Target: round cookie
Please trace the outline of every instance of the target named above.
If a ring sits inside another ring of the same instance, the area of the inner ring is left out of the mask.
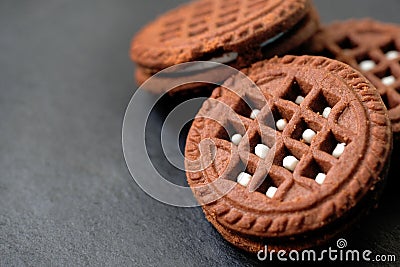
[[[369,19],[360,19],[333,23],[322,28],[304,47],[304,51],[300,50],[302,54],[305,53],[324,56],[338,60],[346,63],[358,70],[372,82],[378,90],[387,108],[392,123],[395,139],[400,139],[400,25],[389,24],[376,21]]]
[[[392,145],[391,125],[385,106],[375,88],[364,76],[346,64],[322,57],[306,56],[287,56],[259,62],[242,71],[259,87],[245,86],[240,78],[234,76],[213,91],[212,95],[203,105],[195,119],[188,134],[185,151],[188,182],[208,219],[227,241],[249,252],[256,253],[267,245],[269,249],[302,249],[323,244],[352,225],[376,203],[387,173]]]
[[[176,64],[194,61],[210,61],[222,63],[238,68],[247,66],[264,58],[268,58],[277,55],[281,55],[295,48],[308,39],[317,31],[319,24],[317,12],[313,9],[309,0],[245,0],[241,1],[235,0],[200,0],[183,5],[161,16],[141,30],[133,39],[130,52],[132,60],[138,64],[135,75],[139,84],[143,83],[146,79],[161,70]],[[187,87],[181,90],[190,90]],[[186,75],[191,75],[190,70]]]

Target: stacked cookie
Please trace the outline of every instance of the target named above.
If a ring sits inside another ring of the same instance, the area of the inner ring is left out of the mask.
[[[320,28],[316,11],[309,0],[221,0],[215,1],[202,0],[189,3],[165,14],[144,28],[132,41],[131,58],[137,63],[136,76],[139,85],[151,77],[158,86],[147,89],[157,93],[166,93],[171,81],[203,75],[214,75],[213,81],[223,84],[214,89],[209,99],[203,105],[193,122],[187,138],[185,151],[188,182],[208,219],[227,241],[247,251],[257,252],[267,245],[269,249],[301,249],[322,244],[350,227],[375,204],[385,181],[392,148],[392,129],[396,134],[400,132],[400,38],[400,27],[367,20],[342,22]],[[212,71],[207,64],[189,65],[175,65],[194,61],[222,63],[241,71],[233,75]],[[211,87],[200,82],[175,87],[170,93],[175,97],[181,93],[191,93]],[[153,75],[172,65],[177,71],[161,75]]]
[[[212,96],[204,103],[189,132],[186,145],[187,170],[195,170],[191,164],[200,158],[205,169],[187,172],[188,181],[203,208],[207,218],[228,241],[248,251],[257,252],[267,244],[270,249],[299,249],[322,243],[352,224],[371,204],[378,195],[385,177],[391,148],[391,138],[390,123],[384,106],[375,88],[360,74],[347,65],[325,58],[306,56],[299,57],[287,56],[283,58],[257,63],[244,71],[258,87],[242,88],[243,82],[236,76],[228,79],[224,85],[214,90]],[[242,136],[239,143],[233,139],[236,134]],[[250,116],[254,110],[261,110],[255,117]],[[209,144],[202,140],[212,140]],[[298,102],[299,96],[305,99]]]
[[[176,64],[194,61],[209,61],[223,63],[236,68],[245,67],[262,59],[278,55],[282,55],[295,48],[311,37],[318,29],[319,24],[317,13],[308,0],[292,0],[288,1],[272,0],[241,1],[235,0],[203,0],[190,3],[171,11],[160,17],[137,34],[132,42],[131,51],[131,56],[137,67],[135,75],[139,85],[159,71]],[[192,91],[199,85],[195,84],[191,86],[181,86],[172,91],[174,93],[187,90]],[[199,69],[195,69],[179,69],[181,75],[191,75],[195,76]],[[165,87],[148,88],[157,93],[162,93],[166,91]],[[160,76],[161,82],[168,83],[171,78],[166,75]],[[221,80],[228,78],[222,75]],[[202,68],[203,72],[208,70]]]

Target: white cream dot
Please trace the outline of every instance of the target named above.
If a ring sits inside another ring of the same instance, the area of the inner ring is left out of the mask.
[[[305,98],[302,96],[297,96],[296,101],[295,99],[295,103],[299,105],[303,102]]]
[[[310,129],[306,129],[303,133],[302,136],[303,140],[307,143],[310,144],[313,138],[315,137],[316,133],[316,132]]]
[[[242,139],[242,135],[238,134],[234,134],[231,138],[232,143],[235,145],[239,145],[239,144]]]
[[[284,129],[287,125],[287,120],[285,119],[281,119],[276,122],[276,126],[279,131],[283,131]]]
[[[395,78],[392,74],[391,76],[389,76],[382,78],[382,83],[387,86],[393,85],[394,84],[396,79]]]
[[[270,198],[273,198],[278,189],[277,187],[272,186],[270,187],[269,187],[266,193],[266,196]]]
[[[284,167],[290,171],[294,171],[296,167],[299,162],[299,160],[293,156],[288,156],[283,159],[283,167]]]
[[[339,143],[335,148],[332,153],[332,156],[336,157],[334,158],[339,158],[343,153],[346,146],[346,144],[344,143]]]
[[[359,63],[359,66],[362,71],[369,71],[373,69],[376,65],[374,61],[372,60],[364,60]]]
[[[259,157],[263,159],[265,159],[268,153],[270,148],[267,146],[263,144],[257,144],[257,146],[255,148],[255,154]]]
[[[323,184],[324,181],[326,177],[326,174],[322,173],[318,173],[315,179],[315,181],[319,184]]]
[[[331,110],[331,108],[330,107],[326,107],[323,111],[322,115],[324,118],[328,118],[330,114]]]
[[[240,172],[237,178],[237,182],[241,185],[245,187],[247,186],[250,181],[252,176],[249,174],[245,172],[241,172],[241,174]]]
[[[253,109],[250,116],[251,119],[255,119],[256,117],[260,112],[261,111],[257,109]]]
[[[392,50],[393,51],[389,51],[385,54],[387,59],[392,60],[397,58],[400,57],[400,53],[398,51]]]

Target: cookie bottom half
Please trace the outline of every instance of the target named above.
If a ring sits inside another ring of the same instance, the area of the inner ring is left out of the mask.
[[[256,50],[248,50],[245,57],[238,56],[233,62],[225,64],[237,69],[247,67],[258,61],[276,56],[281,56],[290,52],[311,38],[314,33],[319,29],[319,17],[317,12],[313,6],[307,15],[296,25],[291,29],[278,35],[280,38],[271,38],[273,41],[262,47],[261,46]],[[227,70],[217,71],[214,69],[205,69],[189,72],[181,72],[181,75],[158,75],[151,80],[156,85],[145,89],[157,94],[163,93],[167,91],[171,95],[185,91],[195,90],[204,87],[205,83],[196,82],[192,83],[188,83],[175,87],[172,91],[167,87],[180,81],[196,81],[200,79],[206,79],[215,83],[221,83],[233,74]],[[141,85],[157,73],[162,69],[153,69],[142,66],[137,66],[134,76],[138,85]],[[214,58],[222,55],[208,55],[209,58]],[[200,59],[202,61],[207,61],[207,58]]]
[[[375,184],[374,189],[369,191],[369,193],[346,214],[332,222],[320,228],[300,235],[283,237],[261,238],[245,235],[235,231],[226,228],[218,222],[216,215],[211,213],[207,208],[207,206],[203,206],[202,208],[207,220],[211,223],[222,236],[226,240],[235,246],[252,254],[256,254],[267,247],[270,253],[273,249],[276,253],[280,250],[288,252],[292,250],[301,251],[307,249],[316,249],[314,250],[324,249],[321,247],[335,238],[341,238],[349,234],[352,229],[366,217],[378,206],[378,201],[385,187],[387,179],[385,179],[388,174],[390,161],[388,161],[384,170],[380,175],[381,178],[379,183]]]

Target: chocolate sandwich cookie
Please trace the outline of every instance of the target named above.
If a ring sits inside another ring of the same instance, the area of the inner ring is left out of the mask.
[[[199,0],[179,7],[163,15],[142,29],[133,39],[130,52],[132,60],[137,63],[136,78],[140,84],[159,71],[176,64],[195,61],[210,61],[226,64],[236,68],[247,66],[262,59],[283,54],[293,49],[311,37],[319,28],[318,17],[309,0],[209,0]],[[189,76],[199,71],[209,71],[200,66],[180,70],[181,75]],[[161,93],[164,88],[152,90]],[[166,80],[171,77],[157,77]],[[181,90],[190,90],[187,86]],[[219,78],[224,81],[224,76]]]
[[[373,83],[378,90],[387,108],[392,124],[396,140],[400,137],[400,25],[382,23],[369,19],[362,19],[360,20],[350,20],[342,22],[337,22],[323,27],[305,46],[305,51],[312,54],[324,56],[339,60],[348,64],[360,71]]]
[[[207,218],[228,242],[249,252],[257,252],[267,245],[268,249],[301,249],[322,244],[351,226],[376,203],[387,173],[392,145],[391,125],[385,106],[375,87],[360,73],[344,63],[322,57],[310,56],[286,56],[259,62],[242,71],[258,86],[247,86],[239,76],[230,77],[222,86],[215,89],[210,97],[203,105],[190,128],[185,149],[187,180]]]

